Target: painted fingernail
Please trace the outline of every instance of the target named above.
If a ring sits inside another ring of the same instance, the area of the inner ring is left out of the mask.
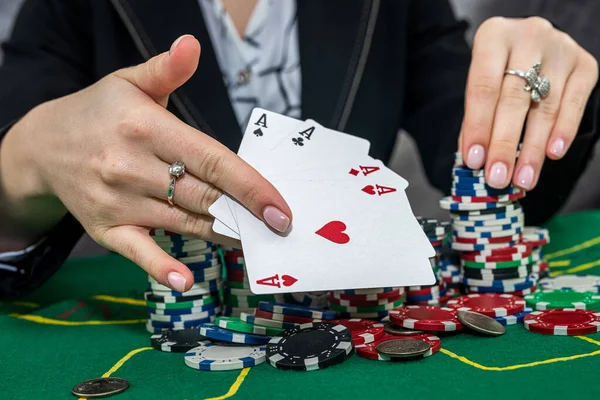
[[[477,144],[472,146],[469,150],[466,162],[468,167],[472,169],[480,169],[484,165],[485,157],[485,150],[483,146]]]
[[[565,147],[565,143],[563,139],[559,138],[555,140],[551,146],[550,151],[554,156],[558,157],[562,157],[564,153]]]
[[[186,280],[181,274],[174,272],[170,272],[168,275],[167,279],[170,287],[175,290],[179,292],[185,292]]]
[[[534,176],[534,171],[533,167],[529,165],[524,165],[520,170],[517,177],[517,181],[519,186],[525,189],[529,189],[533,186]]]
[[[169,51],[169,54],[173,54],[172,53],[177,47],[180,43],[185,37],[190,37],[193,35],[185,34],[176,39],[173,43]]]
[[[505,163],[501,162],[496,162],[491,166],[488,182],[489,185],[496,188],[502,188],[507,184],[505,184],[507,176],[507,167]]]
[[[271,206],[266,206],[263,211],[263,217],[265,221],[269,226],[278,231],[283,233],[287,231],[289,227],[290,223],[290,219],[283,213],[275,207]]]

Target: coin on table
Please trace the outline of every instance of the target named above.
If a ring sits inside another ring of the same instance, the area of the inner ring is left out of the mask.
[[[492,318],[472,311],[458,311],[458,320],[466,327],[483,334],[491,336],[498,336],[503,335],[506,331],[505,327],[500,323]]]
[[[384,331],[389,334],[393,335],[404,336],[410,336],[423,334],[426,332],[417,330],[413,330],[396,325],[390,322],[386,322],[384,325]]]
[[[109,377],[105,378],[99,378],[86,381],[78,384],[72,390],[72,394],[79,397],[96,398],[105,397],[124,392],[129,387],[129,383],[127,380],[120,378]]]
[[[430,348],[430,344],[422,340],[414,339],[402,339],[398,340],[392,340],[379,343],[376,348],[377,352],[393,358],[400,358],[415,357],[426,353]]]

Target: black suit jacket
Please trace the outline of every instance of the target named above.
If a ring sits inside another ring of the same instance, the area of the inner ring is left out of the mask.
[[[328,127],[366,138],[371,142],[371,156],[388,161],[399,129],[404,128],[415,138],[429,181],[447,194],[451,185],[451,169],[463,113],[464,93],[471,52],[464,39],[465,23],[456,20],[446,0],[299,0],[297,5],[302,82],[302,117],[314,119]],[[197,0],[28,0],[20,13],[11,39],[4,45],[5,63],[0,70],[0,125],[7,130],[10,124],[38,104],[85,88],[114,70],[139,63],[167,49],[177,37],[186,33],[194,34],[202,44],[202,53],[199,68],[193,77],[171,97],[169,109],[185,122],[214,137],[233,150],[237,150],[242,136],[231,105]],[[586,165],[592,145],[597,137],[595,124],[597,95],[589,105],[580,131],[568,154],[562,161],[546,163],[538,187],[523,200],[528,224],[541,224],[561,207]],[[43,267],[50,270],[59,266],[81,231],[68,216],[64,228],[58,227],[49,239],[46,252],[56,256]],[[53,250],[52,239],[70,237],[68,244],[59,239],[61,249]],[[48,257],[38,257],[43,263]]]

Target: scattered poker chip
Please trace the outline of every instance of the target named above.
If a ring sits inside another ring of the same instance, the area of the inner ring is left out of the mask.
[[[457,315],[457,311],[451,308],[443,308],[432,306],[414,305],[410,305],[389,311],[390,322],[403,327],[411,329],[427,331],[458,331],[463,329],[462,325],[458,320]]]
[[[461,311],[471,311],[491,317],[496,317],[516,314],[525,310],[525,301],[515,296],[507,294],[471,294],[452,299],[447,302],[447,307]]]
[[[317,322],[317,321],[321,322],[321,320],[317,319],[302,317],[297,317],[297,316],[274,313],[258,309],[255,312],[255,316],[261,318],[274,320],[287,322],[291,322],[297,324],[302,324],[306,323]]]
[[[199,331],[201,335],[211,339],[216,340],[234,343],[251,344],[265,344],[269,341],[270,337],[268,336],[249,334],[227,330],[219,327],[211,323],[206,323],[199,326]]]
[[[250,313],[244,312],[240,312],[240,319],[245,322],[251,324],[268,327],[287,329],[295,326],[296,324],[291,322],[279,321],[257,317]]]
[[[543,310],[561,308],[590,309],[598,307],[600,304],[600,295],[592,292],[578,292],[571,290],[555,290],[553,291],[542,291],[533,293],[524,297],[527,304],[535,310]]]
[[[461,200],[454,200],[455,196],[449,196],[441,199],[439,202],[441,208],[446,210],[455,211],[477,211],[504,208],[508,209],[510,204],[509,200],[502,202],[498,202],[494,201],[490,202],[464,202]]]
[[[273,337],[266,346],[266,358],[273,367],[281,369],[303,370],[310,371],[326,368],[344,361],[351,355],[353,350],[352,337],[350,330],[339,324],[318,322],[299,325],[288,329],[280,336]]]
[[[383,343],[398,340],[421,340],[429,344],[429,350],[422,354],[413,358],[426,358],[438,352],[441,347],[441,341],[439,337],[429,334],[425,334],[406,336],[401,336],[386,334],[376,342],[355,346],[356,353],[361,357],[373,360],[386,361],[401,360],[401,359],[391,357],[377,351],[377,347]]]
[[[413,358],[424,354],[431,350],[428,342],[419,340],[415,338],[408,338],[400,339],[390,340],[377,344],[376,349],[380,355],[390,357],[394,359],[399,358]]]
[[[336,318],[335,312],[319,309],[310,308],[305,306],[281,303],[271,303],[262,301],[258,303],[258,308],[261,310],[280,314],[323,320],[332,320]]]
[[[239,318],[235,317],[226,317],[222,316],[216,318],[216,325],[221,328],[233,331],[253,334],[260,335],[273,336],[281,334],[285,329],[282,328],[268,327],[257,325],[243,321]]]
[[[497,317],[493,317],[494,319],[495,320],[504,325],[515,325],[519,323],[522,323],[525,317],[530,314],[533,310],[532,308],[526,307],[524,310],[516,314],[512,315],[501,316]]]
[[[525,328],[533,332],[542,334],[566,336],[574,336],[595,333],[600,331],[600,313],[589,310],[562,308],[549,310],[532,312],[524,318],[524,324]]]
[[[375,342],[384,335],[384,326],[382,323],[375,321],[363,319],[343,319],[341,320],[330,321],[333,323],[341,324],[351,331],[353,344],[356,345]]]
[[[542,289],[547,291],[552,290],[571,290],[579,292],[587,292],[600,293],[600,276],[584,275],[561,275],[553,278],[544,278],[539,281],[539,285]]]
[[[221,371],[241,369],[258,365],[264,362],[266,358],[266,346],[260,346],[234,345],[230,343],[212,343],[207,341],[185,353],[184,360],[186,365],[191,368],[206,371]]]
[[[515,201],[525,197],[525,192],[520,192],[520,193],[492,196],[449,196],[453,202],[459,202],[462,204],[472,204],[476,203],[478,204],[485,203],[483,204],[496,203],[501,203]]]
[[[198,329],[194,327],[180,330],[167,330],[159,334],[151,335],[151,344],[154,349],[166,352],[185,352],[207,341],[207,338],[199,334]]]

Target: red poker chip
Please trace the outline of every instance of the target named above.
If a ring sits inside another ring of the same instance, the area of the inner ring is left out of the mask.
[[[227,279],[232,281],[239,282],[243,282],[247,279],[243,270],[241,270],[227,269]]]
[[[438,247],[443,245],[443,239],[439,240],[433,241],[430,242],[433,247]]]
[[[493,294],[471,294],[452,299],[447,302],[447,307],[455,309],[458,311],[473,311],[491,317],[500,317],[517,314],[521,312],[525,309],[526,303],[523,299],[513,295],[507,294]]]
[[[542,334],[566,336],[572,336],[590,334],[600,331],[600,313],[592,310],[566,309],[555,309],[540,311],[535,311],[531,313],[524,318],[524,324],[525,328],[533,332]]]
[[[522,234],[521,233],[513,235],[501,237],[489,238],[467,238],[455,236],[452,236],[452,240],[458,243],[477,244],[491,244],[504,243],[514,241],[521,240]]]
[[[536,285],[531,288],[526,289],[519,291],[512,292],[508,292],[507,294],[511,294],[515,296],[522,297],[529,294],[534,293],[537,289],[537,285]]]
[[[478,262],[505,262],[516,261],[528,258],[532,253],[532,249],[528,248],[523,252],[514,252],[502,254],[488,255],[482,255],[474,252],[461,254],[461,259],[465,261]]]
[[[447,290],[446,295],[443,296],[438,299],[438,301],[440,305],[443,305],[448,304],[446,303],[455,297],[456,293],[454,290],[449,290],[451,289]]]
[[[404,292],[404,288],[399,288],[394,290],[386,292],[381,293],[361,294],[348,294],[338,291],[334,291],[330,293],[329,298],[348,300],[352,302],[359,301],[373,301],[388,298],[397,298],[401,297]]]
[[[355,346],[364,344],[373,343],[377,341],[383,337],[385,333],[383,324],[377,321],[362,319],[342,319],[338,320],[332,320],[327,322],[336,323],[344,326],[351,331],[352,337],[352,341]]]
[[[362,357],[373,360],[385,361],[398,360],[377,352],[376,347],[382,343],[393,340],[407,340],[409,339],[426,341],[430,346],[430,350],[424,354],[416,357],[425,358],[438,352],[441,347],[441,341],[439,337],[430,334],[426,334],[407,336],[398,336],[385,333],[378,341],[371,343],[359,345],[355,345],[356,354]]]
[[[392,323],[410,329],[428,331],[459,331],[463,329],[463,324],[457,319],[458,311],[454,309],[427,305],[410,305],[390,310],[389,314],[389,318]]]
[[[452,201],[456,202],[471,203],[494,203],[501,202],[514,201],[522,198],[525,196],[525,192],[521,192],[519,193],[509,194],[494,196],[451,196]]]
[[[289,322],[297,324],[301,324],[317,322],[329,322],[327,321],[323,321],[320,319],[307,318],[277,313],[268,312],[268,311],[261,310],[257,308],[255,314],[256,317],[267,319],[275,321],[280,321]]]
[[[532,247],[527,245],[523,243],[520,243],[513,246],[509,246],[501,248],[492,249],[488,249],[480,251],[466,252],[462,253],[461,256],[464,255],[489,256],[496,255],[502,255],[518,253],[523,253],[529,251],[531,251]]]
[[[242,250],[225,250],[224,253],[225,256],[238,257],[244,257],[244,254]]]
[[[338,305],[347,307],[351,306],[360,307],[369,307],[374,306],[385,305],[396,301],[402,298],[402,294],[398,294],[398,295],[394,297],[390,297],[377,300],[372,300],[368,301],[362,300],[353,300],[339,299],[334,297],[330,295],[327,297],[330,303]]]
[[[543,261],[538,262],[538,267],[540,271],[544,271],[548,270],[549,266],[549,262],[545,260]]]
[[[434,293],[437,294],[445,288],[445,286],[443,283],[438,285],[427,287],[417,290],[409,290],[405,293],[407,293],[407,297],[422,296],[429,295]]]

